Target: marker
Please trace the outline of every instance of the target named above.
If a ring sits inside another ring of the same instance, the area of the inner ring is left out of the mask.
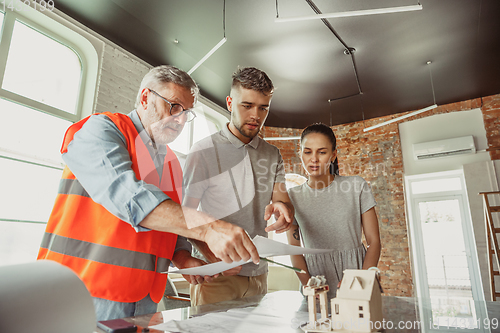
[[[262,257],[260,257],[260,259],[268,262],[271,263],[282,266],[286,268],[291,269],[297,272],[302,273],[306,273],[305,271],[298,268],[286,265],[269,259]]]

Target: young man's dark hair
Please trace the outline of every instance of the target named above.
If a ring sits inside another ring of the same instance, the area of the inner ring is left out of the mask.
[[[238,68],[232,76],[232,88],[240,86],[246,89],[254,90],[262,93],[267,96],[272,95],[274,91],[274,87],[272,81],[265,72],[253,67],[247,67],[245,68]]]

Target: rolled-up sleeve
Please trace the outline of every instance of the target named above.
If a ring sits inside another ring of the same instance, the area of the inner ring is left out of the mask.
[[[139,226],[140,222],[154,209],[162,202],[170,198],[157,187],[137,179],[134,172],[124,136],[110,119],[104,115],[94,115],[88,119],[81,129],[75,135],[66,152],[63,156],[64,161],[93,200],[104,207],[111,213],[122,220],[131,224],[136,231],[149,231],[149,229]]]

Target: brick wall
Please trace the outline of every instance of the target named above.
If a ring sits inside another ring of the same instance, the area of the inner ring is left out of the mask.
[[[378,204],[376,209],[378,214],[383,248],[379,266],[382,271],[382,283],[387,295],[412,296],[413,291],[406,222],[404,208],[402,155],[397,122],[363,134],[362,128],[406,114],[402,113],[395,115],[366,120],[364,125],[360,122],[333,127],[338,140],[339,167],[342,175],[360,175],[370,182]],[[109,111],[127,113],[133,109],[138,88],[143,77],[151,66],[130,54],[105,39],[105,44],[102,58],[95,112]],[[489,147],[500,147],[500,94],[442,106],[434,110],[409,118],[403,121],[412,120],[436,114],[466,110],[481,107],[483,114]],[[305,175],[302,169],[298,154],[299,140],[292,141],[272,141],[281,151],[285,164],[286,171]],[[299,136],[302,130],[292,129],[265,127],[263,136]],[[490,150],[492,159],[500,159],[500,150]]]
[[[483,104],[482,108],[483,118],[484,122],[488,141],[488,145],[491,149],[495,147],[499,149],[490,150],[490,155],[493,160],[500,160],[500,94],[496,95],[490,96],[482,98]]]
[[[346,124],[332,127],[336,134],[340,173],[344,175],[359,175],[370,182],[377,204],[376,209],[379,220],[382,245],[382,250],[379,266],[382,272],[381,281],[386,295],[399,296],[413,296],[413,285],[404,202],[403,177],[403,164],[398,122],[381,127],[366,133],[362,129],[409,113],[409,112],[372,119],[361,122]],[[482,110],[489,147],[500,147],[500,94],[441,106],[438,108],[401,121],[409,121],[437,114],[452,112],[458,112],[478,108]],[[291,141],[269,141],[279,148],[285,163],[286,172],[293,172],[306,175],[300,165],[298,140]],[[299,136],[302,130],[270,127],[266,127],[263,133],[264,137],[283,136]],[[500,150],[493,150],[489,152],[493,159],[500,159]]]
[[[139,87],[142,79],[152,66],[145,63],[116,46],[105,41],[104,51],[102,57],[101,74],[98,81],[98,89],[96,107],[95,112],[113,112],[128,113],[133,110]]]

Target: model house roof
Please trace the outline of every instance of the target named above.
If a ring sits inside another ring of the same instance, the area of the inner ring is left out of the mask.
[[[373,270],[360,270],[348,269],[344,271],[344,276],[340,287],[337,292],[337,298],[346,299],[354,299],[370,301],[372,296],[374,288],[378,289],[382,292],[377,276],[377,272]]]

